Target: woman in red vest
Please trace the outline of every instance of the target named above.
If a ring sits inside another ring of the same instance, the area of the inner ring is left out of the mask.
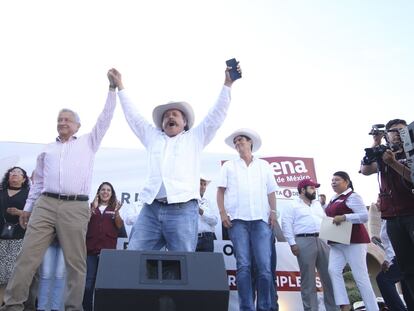
[[[117,239],[119,230],[124,225],[119,213],[121,205],[117,199],[115,191],[112,185],[108,182],[103,182],[99,187],[95,198],[91,205],[91,217],[88,225],[88,229],[86,237],[87,255],[87,272],[83,305],[84,311],[92,311],[93,302],[93,295],[100,253],[102,249],[116,249]]]
[[[377,311],[378,307],[375,296],[370,281],[366,262],[367,248],[367,244],[371,242],[364,224],[368,221],[368,211],[360,195],[354,192],[353,186],[349,176],[346,172],[338,171],[333,176],[331,185],[335,193],[336,193],[325,210],[327,216],[333,217],[333,222],[338,225],[345,221],[353,223],[350,242],[350,245],[338,243],[328,241],[331,247],[328,268],[332,283],[334,294],[336,304],[340,306],[341,310],[350,310],[350,305],[342,273],[345,266],[348,263],[352,271],[353,276],[360,292],[367,311]]]

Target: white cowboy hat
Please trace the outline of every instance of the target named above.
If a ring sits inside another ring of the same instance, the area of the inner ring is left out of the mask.
[[[232,134],[225,139],[225,143],[232,148],[234,148],[234,139],[238,136],[245,136],[249,137],[252,141],[252,152],[256,152],[261,146],[261,139],[258,133],[253,130],[246,128],[241,128],[232,133]]]
[[[365,307],[365,305],[363,301],[358,301],[353,304],[353,309],[356,310],[366,310]]]
[[[162,129],[162,119],[164,114],[167,110],[176,109],[181,111],[184,115],[187,121],[187,128],[189,129],[193,126],[194,122],[194,113],[192,107],[186,102],[169,102],[169,103],[162,105],[156,106],[153,111],[152,116],[153,114],[153,121],[157,128]]]
[[[200,180],[203,180],[207,182],[208,183],[212,182],[211,181],[211,179],[205,175],[203,174],[200,175]]]

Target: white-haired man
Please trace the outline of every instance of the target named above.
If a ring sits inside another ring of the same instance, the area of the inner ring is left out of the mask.
[[[165,246],[169,251],[195,251],[197,242],[197,226],[199,190],[199,181],[201,161],[201,153],[204,148],[213,138],[226,117],[230,101],[230,92],[233,82],[228,71],[232,68],[227,67],[225,74],[225,82],[218,99],[216,103],[199,125],[193,128],[194,120],[194,114],[190,105],[185,102],[171,102],[154,108],[153,115],[154,127],[136,110],[128,96],[122,82],[121,74],[117,70],[112,70],[111,74],[119,91],[119,96],[126,119],[130,127],[148,151],[148,162],[149,176],[139,195],[140,199],[145,203],[134,227],[129,243],[128,248],[134,250],[158,250]]]
[[[272,230],[276,223],[276,198],[275,193],[277,187],[273,172],[268,162],[253,156],[252,152],[257,151],[261,145],[260,136],[253,130],[244,128],[236,131],[224,140],[229,146],[236,149],[239,154],[239,158],[224,163],[221,172],[221,176],[218,184],[217,201],[223,226],[227,228],[234,248],[237,267],[237,286],[239,297],[239,310],[256,310],[253,299],[252,272],[253,267],[255,274],[255,286],[257,290],[257,310],[274,310],[276,304],[275,299],[276,295],[273,280],[271,258],[273,238]]]
[[[5,305],[0,310],[5,311],[20,311],[25,310],[23,304],[26,300],[33,277],[43,258],[47,248],[57,236],[64,253],[67,274],[66,289],[65,311],[82,311],[82,302],[85,285],[86,269],[86,248],[85,243],[87,227],[90,216],[88,200],[91,185],[94,157],[111,122],[116,104],[116,97],[115,88],[108,74],[110,85],[106,103],[104,108],[91,132],[78,137],[75,136],[81,126],[78,114],[69,109],[63,109],[58,113],[57,124],[58,136],[54,142],[47,145],[38,157],[34,175],[34,183],[30,190],[23,213],[20,217],[20,225],[27,229],[22,249],[17,259],[12,277],[7,286],[5,296]]]

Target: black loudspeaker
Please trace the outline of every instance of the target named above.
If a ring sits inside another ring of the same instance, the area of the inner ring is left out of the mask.
[[[95,288],[94,311],[178,311],[228,311],[229,289],[226,270],[224,264],[224,259],[222,253],[209,253],[201,252],[197,253],[152,251],[112,250],[102,250],[100,257]]]

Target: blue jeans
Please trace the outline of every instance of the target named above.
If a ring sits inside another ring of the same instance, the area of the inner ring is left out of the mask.
[[[272,306],[271,311],[279,311],[278,298],[277,290],[276,275],[277,258],[276,251],[276,246],[275,244],[276,242],[274,234],[272,234],[271,253],[271,269],[273,281],[272,285],[273,287],[272,291],[274,291],[274,299],[272,296]],[[252,277],[253,299],[253,301],[256,297],[256,272],[257,270],[256,265],[254,257],[252,263],[253,267],[252,272],[253,270]]]
[[[50,309],[55,310],[60,310],[63,300],[63,296],[65,285],[65,275],[66,271],[64,258],[62,249],[58,242],[53,242],[47,249],[42,262],[39,273],[40,278],[39,282],[38,299],[38,310],[46,310],[49,302],[49,294],[50,296]]]
[[[236,219],[232,221],[232,226],[229,230],[229,235],[233,245],[236,259],[237,269],[236,277],[239,299],[239,309],[242,311],[256,311],[253,300],[252,277],[252,262],[254,257],[255,267],[255,280],[257,292],[257,311],[268,311],[274,308],[275,291],[271,269],[271,255],[272,232],[268,224],[262,220],[246,221]]]
[[[377,275],[376,279],[377,283],[386,305],[388,306],[391,311],[406,311],[407,309],[401,299],[399,294],[396,289],[395,284],[401,281],[402,291],[403,289],[403,295],[407,305],[409,311],[413,309],[414,305],[413,300],[405,283],[402,279],[402,275],[400,271],[399,267],[394,258],[392,264],[386,272],[380,271]]]
[[[93,309],[93,296],[95,287],[95,283],[97,274],[97,270],[99,261],[99,255],[88,255],[87,258],[87,270],[85,286],[85,290],[83,300],[83,307],[84,311],[92,311]]]
[[[127,249],[136,250],[159,250],[165,246],[170,251],[176,251],[191,252],[195,251],[197,243],[198,221],[198,204],[196,200],[191,200],[184,203],[166,204],[155,201],[151,204],[144,204],[136,222],[132,228],[131,235]]]

